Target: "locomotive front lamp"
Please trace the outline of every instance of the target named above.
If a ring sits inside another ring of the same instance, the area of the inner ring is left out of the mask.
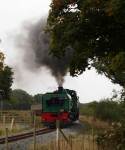
[[[60,112],[64,112],[64,109],[60,109]]]

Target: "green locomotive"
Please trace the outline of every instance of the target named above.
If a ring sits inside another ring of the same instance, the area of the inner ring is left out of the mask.
[[[63,124],[67,124],[72,122],[78,120],[79,116],[79,109],[78,105],[79,101],[78,97],[75,91],[73,90],[67,89],[63,89],[63,87],[58,87],[58,90],[50,93],[43,94],[42,97],[41,101],[42,105],[42,109],[41,118],[42,122],[47,126],[55,125],[56,120],[61,120],[59,121]]]

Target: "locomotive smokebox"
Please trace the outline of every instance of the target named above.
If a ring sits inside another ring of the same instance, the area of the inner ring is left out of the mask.
[[[63,91],[63,87],[61,86],[59,86],[58,89],[59,92]]]

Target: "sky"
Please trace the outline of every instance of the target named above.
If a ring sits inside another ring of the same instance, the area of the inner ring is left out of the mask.
[[[47,16],[49,9],[49,7],[51,0],[10,0],[12,1],[6,0],[0,0],[0,21],[1,19],[0,28],[0,50],[5,53],[5,57],[6,57],[5,63],[13,68],[14,74],[14,82],[12,86],[13,90],[14,89],[16,88],[25,90],[29,93],[32,94],[43,93],[57,89],[57,84],[54,78],[51,76],[50,71],[45,68],[43,68],[37,72],[32,72],[28,70],[28,69],[21,65],[23,54],[21,50],[14,45],[16,45],[16,41],[14,37],[19,33],[21,33],[23,26],[31,22],[35,23],[36,22],[40,19],[45,16]],[[88,70],[81,75],[77,77],[71,77],[68,75],[65,77],[64,88],[68,88],[71,89],[76,90],[77,93],[79,97],[80,102],[84,103],[89,102],[95,100],[99,101],[99,100],[113,96],[112,95],[112,91],[113,89],[120,90],[120,86],[112,84],[111,81],[104,76],[102,75],[98,75],[94,69]]]

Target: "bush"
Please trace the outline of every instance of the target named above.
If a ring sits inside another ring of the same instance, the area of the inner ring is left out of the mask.
[[[98,103],[98,102],[95,101],[90,103],[84,104],[80,104],[80,113],[81,115],[92,116],[95,114],[95,109]]]
[[[103,120],[116,121],[120,121],[122,117],[122,111],[121,106],[118,102],[109,100],[102,100],[104,101],[100,101],[97,106],[95,110],[95,115],[96,117],[101,119]]]
[[[105,99],[103,100],[99,101],[101,102],[94,102],[96,101],[89,103],[85,104],[81,104],[80,107],[80,114],[83,115],[89,116],[93,116],[102,120],[107,121],[112,121],[110,122],[114,121],[112,122],[116,121],[120,121],[124,118],[125,112],[125,104],[121,102],[122,103],[116,102],[118,101],[113,101],[109,99]]]
[[[111,129],[102,133],[98,135],[96,140],[98,145],[99,146],[103,149],[110,150],[124,150],[125,148],[125,123],[121,122],[123,123],[118,123],[112,124],[112,125]]]

